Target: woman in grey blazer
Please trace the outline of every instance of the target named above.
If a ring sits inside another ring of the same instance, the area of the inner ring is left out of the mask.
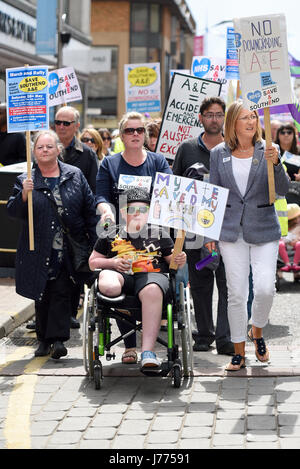
[[[258,360],[266,363],[269,359],[269,352],[263,337],[262,330],[267,323],[274,296],[278,247],[281,231],[274,205],[269,203],[267,160],[272,160],[274,167],[275,189],[277,194],[283,196],[288,192],[289,179],[280,161],[278,148],[274,146],[266,148],[257,112],[246,109],[241,101],[233,102],[228,110],[225,125],[224,142],[218,145],[211,151],[210,162],[210,182],[229,189],[229,194],[219,242],[220,251],[225,265],[228,293],[228,316],[231,333],[231,338],[235,348],[235,354],[226,369],[233,372],[245,366],[245,344],[247,336],[247,304],[249,285],[249,271],[252,266],[254,290],[254,299],[252,307],[252,327],[248,335],[255,345],[255,352]],[[208,242],[207,246],[210,250],[214,248],[214,242]]]

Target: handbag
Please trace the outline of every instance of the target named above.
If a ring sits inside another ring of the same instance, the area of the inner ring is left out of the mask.
[[[72,236],[69,229],[64,223],[58,211],[58,207],[55,203],[58,219],[62,227],[65,238],[67,241],[67,247],[70,255],[73,268],[76,273],[87,273],[91,272],[89,266],[88,262],[92,249],[88,239],[86,235],[81,241],[75,240]]]
[[[79,242],[73,238],[68,231],[64,232],[66,236],[67,241],[70,255],[71,255],[72,264],[75,272],[90,272],[88,261],[92,250],[89,244],[87,239],[83,240],[84,241]]]

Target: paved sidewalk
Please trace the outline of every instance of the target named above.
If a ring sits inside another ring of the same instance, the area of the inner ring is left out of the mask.
[[[15,280],[11,278],[0,278],[0,339],[12,332],[17,327],[31,318],[34,314],[34,302],[17,294],[15,291]]]
[[[0,448],[6,447],[7,415],[10,404],[10,392],[15,396],[31,389],[33,399],[30,409],[30,444],[32,448],[84,448],[131,449],[216,449],[220,448],[245,449],[287,449],[300,447],[300,369],[299,286],[282,285],[283,293],[276,295],[270,322],[265,329],[267,341],[271,354],[271,360],[267,367],[256,361],[253,344],[247,343],[247,368],[235,373],[226,373],[224,368],[230,357],[218,355],[214,347],[208,352],[194,353],[194,376],[184,380],[180,389],[173,388],[169,377],[163,379],[144,377],[139,370],[139,365],[125,366],[120,363],[123,346],[115,346],[116,360],[109,362],[103,360],[104,378],[101,390],[95,390],[93,381],[87,379],[82,360],[82,330],[72,330],[68,348],[68,356],[59,360],[33,359],[34,347],[27,347],[23,355],[1,367],[0,384]],[[15,294],[13,279],[1,279],[0,284],[0,330],[7,333],[34,314],[33,303]],[[25,327],[17,328],[11,339],[4,338],[4,349],[9,349],[17,343],[16,338],[23,336]],[[36,379],[34,388],[26,387],[27,379],[31,380],[35,375]],[[160,348],[158,353],[163,359],[167,355]]]

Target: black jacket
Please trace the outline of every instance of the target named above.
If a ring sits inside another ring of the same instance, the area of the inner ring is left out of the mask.
[[[14,133],[0,132],[0,163],[5,166],[22,162],[26,161],[26,141],[25,137],[23,133]]]
[[[172,165],[173,175],[183,176],[186,170],[191,166],[196,163],[202,163],[209,171],[210,167],[210,151],[206,147],[203,142],[200,135],[200,137],[195,138],[182,142],[178,148],[173,166]]]
[[[26,172],[17,177],[12,194],[7,204],[9,215],[23,220],[23,228],[20,235],[16,257],[16,290],[18,294],[36,300],[41,300],[48,278],[48,271],[57,219],[54,197],[51,191],[45,183],[38,166],[32,172],[32,177],[34,181],[33,202],[34,246],[34,251],[29,251],[28,216],[28,204],[22,201],[22,182],[27,176]],[[69,229],[74,238],[80,241],[86,232],[92,248],[97,240],[96,229],[97,221],[95,199],[83,174],[79,169],[59,161],[60,171],[60,191],[64,212],[62,217],[65,224]]]
[[[96,179],[98,168],[96,159],[98,158],[95,153],[91,148],[84,144],[79,140],[75,138],[74,144],[68,147],[63,150],[63,161],[68,164],[76,167],[80,169],[83,173],[94,195],[96,191]]]

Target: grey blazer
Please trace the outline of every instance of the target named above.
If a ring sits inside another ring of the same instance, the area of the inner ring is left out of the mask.
[[[232,165],[231,151],[227,145],[223,142],[212,149],[210,155],[210,182],[229,189],[229,194],[224,218],[219,240],[233,242],[237,240],[241,228],[245,242],[256,244],[269,242],[279,240],[281,236],[281,231],[280,226],[274,205],[269,203],[267,163],[264,157],[265,141],[256,142],[245,195],[243,197],[238,188],[233,174]],[[287,193],[290,181],[281,163],[274,167],[275,190],[278,195],[283,196]]]

